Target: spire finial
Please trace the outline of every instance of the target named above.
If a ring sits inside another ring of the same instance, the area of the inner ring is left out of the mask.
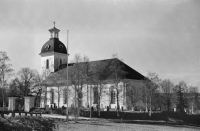
[[[55,21],[53,22],[54,24],[54,29],[55,27]]]

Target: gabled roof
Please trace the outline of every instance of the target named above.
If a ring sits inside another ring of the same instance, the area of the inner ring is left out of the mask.
[[[109,63],[110,64],[114,61],[120,62],[118,63],[123,67],[123,71],[126,72],[125,75],[125,79],[143,80],[145,79],[145,76],[144,76],[129,66],[123,62],[118,59],[114,58],[115,59],[107,59],[95,61],[86,62],[78,63],[81,64],[87,64],[88,68],[90,71],[93,70],[94,67],[102,64],[107,64],[109,66],[110,66]],[[61,69],[56,72],[53,73],[56,73],[63,72],[67,69],[66,68],[67,65],[62,65],[62,69]],[[70,63],[68,64],[69,69],[76,65],[76,63]]]

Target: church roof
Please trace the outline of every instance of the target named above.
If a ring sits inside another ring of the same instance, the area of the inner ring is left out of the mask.
[[[78,72],[73,70],[77,68],[76,66],[79,64],[79,66],[86,66],[89,71],[89,77],[91,77],[93,79],[95,77],[95,73],[101,73],[99,72],[98,71],[99,67],[105,69],[110,69],[109,66],[113,66],[110,64],[114,61],[120,62],[118,63],[121,65],[122,65],[124,73],[125,72],[126,72],[124,77],[123,78],[123,79],[136,80],[143,80],[147,79],[141,74],[127,65],[123,62],[118,59],[107,59],[103,60],[93,61],[87,62],[83,62],[76,64],[78,63],[69,63],[68,65],[69,79],[75,79],[71,81],[69,81],[68,85],[72,85],[72,83],[71,82],[75,80],[77,76],[76,75],[72,76],[71,75],[75,74]],[[46,82],[48,86],[55,86],[60,85],[58,86],[66,85],[67,81],[66,80],[67,76],[66,74],[67,70],[66,65],[63,65],[58,71],[50,73],[46,80],[47,80]],[[103,70],[105,71],[101,72],[102,77],[100,78],[105,82],[109,82],[109,80],[112,80],[112,77],[108,77],[110,72],[108,71]],[[94,74],[94,76],[92,75],[90,74]],[[97,76],[96,79],[98,79]],[[61,79],[62,76],[62,81]],[[82,77],[84,77],[83,75]],[[105,80],[107,81],[104,81]]]
[[[97,67],[98,69],[102,66],[105,69],[109,69],[109,66],[112,66],[112,64],[114,61],[119,63],[122,68],[122,69],[125,73],[123,74],[125,75],[124,78],[125,79],[144,80],[145,78],[145,76],[144,76],[126,64],[118,59],[114,58],[115,59],[109,59],[94,61],[87,62],[83,62],[79,63],[79,64],[83,66],[85,65],[89,71],[90,72],[94,73],[98,72],[96,71]],[[52,75],[56,75],[61,74],[65,72],[66,72],[67,67],[66,69],[66,66],[68,65],[62,65],[62,68],[59,68],[61,69],[51,74],[50,73],[50,77]],[[72,71],[74,68],[77,64],[77,63],[69,63],[68,66],[69,67],[68,69],[69,73],[71,69]],[[107,72],[106,70],[105,72]]]
[[[44,53],[55,52],[65,54],[67,54],[67,50],[64,44],[60,41],[59,40],[58,38],[50,38],[49,41],[46,42],[43,46],[41,50],[41,51],[40,55]]]
[[[51,32],[59,32],[60,30],[54,27],[48,30]]]
[[[96,66],[103,64],[101,63],[106,63],[107,65],[112,66],[113,62],[118,62],[116,63],[120,64],[121,68],[124,72],[125,73],[125,77],[124,78],[128,79],[143,80],[146,78],[141,74],[126,64],[120,60],[116,58],[111,58],[113,59],[107,59],[95,61],[88,62],[92,65],[98,65]]]

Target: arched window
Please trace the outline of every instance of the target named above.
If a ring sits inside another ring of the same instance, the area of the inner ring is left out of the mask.
[[[47,58],[46,63],[46,69],[49,69],[49,60]]]
[[[98,88],[93,88],[93,97],[94,99],[93,104],[97,104],[98,102]]]
[[[111,104],[115,104],[116,96],[114,89],[112,89],[111,92]]]
[[[65,87],[63,90],[63,104],[66,104],[67,102],[67,89]]]
[[[54,104],[54,89],[51,89],[50,94],[51,92],[50,97],[50,103],[53,104]]]

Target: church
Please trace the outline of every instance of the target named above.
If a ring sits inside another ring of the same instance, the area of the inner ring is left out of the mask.
[[[144,81],[145,77],[120,60],[115,58],[95,61],[91,61],[79,63],[68,63],[68,51],[65,45],[59,39],[59,34],[60,30],[55,27],[55,26],[49,30],[50,34],[50,39],[43,45],[40,53],[41,59],[41,69],[46,82],[44,86],[44,92],[43,98],[40,103],[40,107],[46,107],[44,106],[61,108],[62,106],[67,107],[67,101],[69,107],[76,107],[78,106],[82,108],[94,107],[100,106],[100,109],[104,110],[108,108],[112,109],[116,109],[118,104],[120,109],[132,109],[131,97],[129,97],[127,93],[131,91],[131,87],[136,86],[141,89],[144,85]],[[96,68],[102,67],[102,65],[108,69],[109,65],[112,61],[116,61],[123,67],[123,71],[126,72],[122,80],[117,82],[113,80],[109,77],[105,77],[109,75],[109,72],[102,72],[106,70],[100,70],[101,75],[105,78],[100,79],[100,77],[95,77],[95,80],[91,78],[88,72],[92,72],[91,74],[97,73]],[[81,76],[80,82],[77,77],[75,71],[78,64],[82,68],[81,72],[86,72],[85,75]],[[66,71],[69,75],[66,79]],[[72,80],[73,75],[74,79]]]

